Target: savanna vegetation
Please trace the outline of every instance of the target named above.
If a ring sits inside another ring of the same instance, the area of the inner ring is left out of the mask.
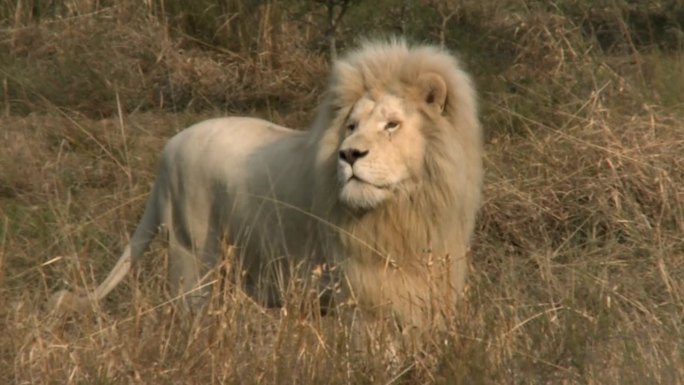
[[[274,1],[222,0],[0,0],[0,378],[2,384],[367,384],[684,384],[684,69],[684,3],[678,0],[418,0],[286,0]],[[458,319],[434,347],[388,366],[383,345],[350,350],[346,330],[329,317],[301,314],[295,287],[283,309],[264,309],[228,285],[218,285],[202,320],[190,320],[177,310],[165,287],[165,250],[161,238],[122,287],[90,311],[59,318],[47,310],[48,297],[58,289],[91,289],[109,271],[139,218],[156,171],[160,150],[167,139],[193,122],[218,115],[253,115],[305,130],[323,91],[330,60],[365,37],[404,36],[410,41],[442,45],[458,53],[477,85],[486,140],[484,202],[472,248],[470,278]]]

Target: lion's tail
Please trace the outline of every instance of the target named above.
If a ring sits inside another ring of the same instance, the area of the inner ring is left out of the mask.
[[[104,298],[117,286],[130,270],[133,259],[141,256],[158,232],[161,224],[165,222],[164,216],[168,202],[166,198],[164,189],[166,184],[161,180],[164,176],[160,176],[155,183],[152,192],[149,197],[141,220],[128,244],[114,267],[102,283],[90,294],[83,296],[64,290],[54,294],[50,301],[49,307],[54,310],[63,311],[80,311],[92,301],[99,301]]]

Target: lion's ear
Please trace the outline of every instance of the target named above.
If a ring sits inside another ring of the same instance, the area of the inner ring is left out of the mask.
[[[419,96],[429,107],[434,108],[434,110],[441,114],[445,106],[447,95],[447,86],[443,78],[435,73],[430,72],[422,74],[418,77]]]

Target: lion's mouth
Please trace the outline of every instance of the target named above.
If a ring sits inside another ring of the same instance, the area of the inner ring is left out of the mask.
[[[354,183],[358,183],[372,187],[373,187],[377,189],[386,190],[390,188],[390,186],[386,185],[379,185],[366,180],[362,178],[355,174],[352,174],[347,180],[347,184],[354,182]]]

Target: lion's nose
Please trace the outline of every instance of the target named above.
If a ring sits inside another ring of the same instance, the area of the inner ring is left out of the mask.
[[[367,155],[369,152],[368,150],[362,151],[357,149],[351,148],[352,149],[339,150],[339,157],[343,160],[352,165],[359,159]]]

